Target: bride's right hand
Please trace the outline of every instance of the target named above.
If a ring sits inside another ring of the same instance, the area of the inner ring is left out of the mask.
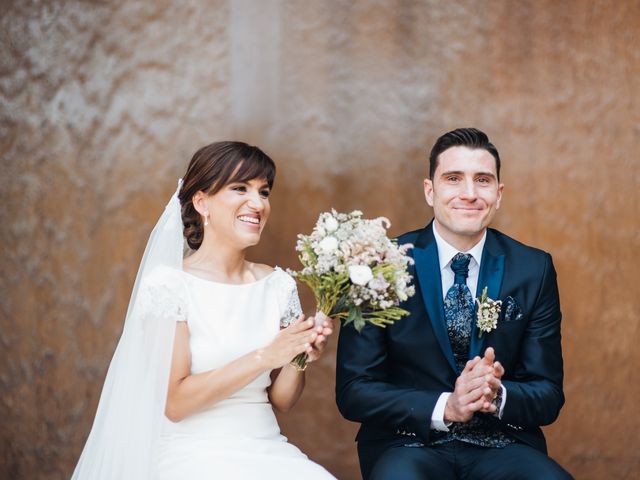
[[[314,327],[314,319],[308,319],[308,321],[302,313],[294,322],[287,327],[281,330],[272,342],[257,352],[259,357],[269,369],[277,369],[289,363],[299,354],[305,352],[310,353],[312,350],[312,344],[317,336]]]

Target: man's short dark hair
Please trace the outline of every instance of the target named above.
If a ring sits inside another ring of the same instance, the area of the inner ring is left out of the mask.
[[[495,146],[489,140],[487,135],[478,129],[474,128],[459,128],[446,133],[438,138],[431,151],[429,157],[429,178],[433,179],[438,163],[438,159],[439,155],[451,147],[462,146],[472,149],[482,149],[486,150],[495,158],[497,175],[498,181],[500,177],[500,166],[501,166],[499,154]]]

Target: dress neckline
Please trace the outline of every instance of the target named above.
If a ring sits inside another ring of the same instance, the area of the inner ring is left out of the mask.
[[[276,266],[273,271],[261,278],[257,280],[251,282],[234,284],[232,283],[219,282],[214,280],[210,280],[199,276],[182,269],[181,272],[189,277],[199,280],[199,281],[211,284],[224,286],[235,287],[243,287],[256,285],[261,283],[265,281],[276,273],[280,268]]]

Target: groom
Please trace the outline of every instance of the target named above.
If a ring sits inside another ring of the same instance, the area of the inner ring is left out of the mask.
[[[410,314],[386,329],[367,324],[359,335],[352,327],[341,328],[338,346],[336,398],[343,417],[362,424],[357,437],[362,476],[365,480],[480,479],[563,479],[572,477],[547,455],[546,444],[540,426],[554,422],[564,402],[560,325],[561,316],[555,271],[549,254],[521,243],[488,227],[499,207],[504,187],[500,182],[500,157],[485,133],[473,128],[461,128],[442,135],[431,149],[429,178],[424,181],[425,196],[436,217],[425,228],[404,234],[398,240],[399,244],[411,243],[415,265],[410,267],[417,293],[402,305]],[[492,313],[489,300],[502,301],[500,313]],[[478,308],[486,317],[481,329],[477,324]],[[480,306],[475,304],[485,288],[487,300]]]

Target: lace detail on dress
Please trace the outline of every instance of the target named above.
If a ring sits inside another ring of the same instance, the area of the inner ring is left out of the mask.
[[[297,290],[297,286],[294,284],[289,296],[285,310],[281,318],[280,322],[280,326],[283,328],[288,326],[297,319],[297,318],[302,312],[301,305]]]
[[[140,313],[147,315],[155,314],[164,318],[171,319],[177,321],[187,321],[187,311],[186,306],[183,301],[172,288],[167,285],[149,285],[140,293],[139,302]]]
[[[188,317],[188,311],[185,296],[185,287],[181,280],[175,271],[170,271],[164,268],[156,271],[147,279],[141,287],[138,300],[139,313],[150,319],[155,318],[160,318],[175,321],[186,321]]]
[[[295,321],[302,312],[302,310],[295,280],[287,273],[279,267],[275,267],[276,270],[270,279],[276,290],[281,313],[280,320],[280,327],[285,328]]]

